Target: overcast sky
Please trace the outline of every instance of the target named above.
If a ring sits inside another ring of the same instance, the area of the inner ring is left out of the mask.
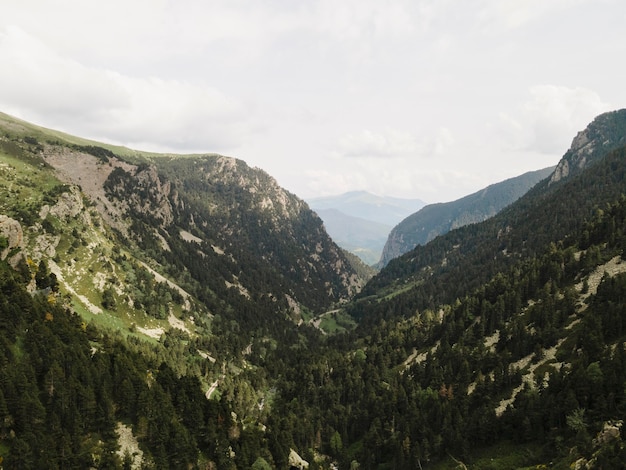
[[[622,0],[223,0],[3,0],[0,21],[0,110],[37,124],[90,138],[142,150],[183,153],[214,152],[239,158],[272,174],[281,185],[304,199],[362,189],[381,195],[418,198],[430,203],[456,199],[503,179],[556,164],[578,132],[602,112],[626,107],[626,3]]]

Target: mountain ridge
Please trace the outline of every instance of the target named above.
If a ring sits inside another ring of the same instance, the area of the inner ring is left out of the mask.
[[[423,245],[437,236],[464,225],[480,222],[496,214],[505,207],[519,198],[535,184],[542,179],[551,175],[555,167],[550,167],[530,172],[493,184],[472,194],[451,202],[426,205],[415,213],[407,217],[392,229],[385,244],[381,257],[376,266],[380,269],[386,265],[391,260],[412,249],[417,245]]]
[[[399,257],[394,259],[370,281],[360,296],[364,297],[370,295],[380,287],[398,285],[432,276],[436,273],[441,273],[441,283],[449,286],[447,301],[454,298],[456,289],[462,284],[479,284],[521,254],[532,253],[535,247],[545,242],[548,233],[560,238],[583,222],[585,217],[591,217],[598,201],[605,197],[612,201],[618,199],[623,189],[622,184],[626,177],[622,173],[620,166],[609,162],[621,159],[621,134],[614,141],[606,143],[607,153],[597,163],[603,164],[597,178],[606,182],[603,188],[592,186],[579,175],[571,175],[554,183],[545,178],[514,203],[493,217],[481,223],[455,229],[423,246],[419,246]],[[620,123],[626,122],[626,112],[606,113],[620,122],[610,125],[620,127]],[[598,123],[602,124],[605,120],[596,118],[589,126],[593,129]],[[567,195],[561,189],[564,184],[572,188]],[[587,186],[588,195],[584,198],[581,188]],[[557,200],[553,199],[553,194],[560,191],[561,197]],[[469,267],[473,265],[483,267],[479,272]],[[433,295],[424,293],[423,298],[428,299]],[[614,171],[612,164],[620,168],[619,172]],[[534,227],[528,225],[531,220],[535,220]],[[595,163],[588,168],[593,171]],[[597,135],[604,135],[598,130]]]
[[[229,259],[227,240],[239,239],[235,246],[241,258],[260,259],[260,255],[248,256],[245,251],[260,252],[259,240],[269,239],[269,232],[286,233],[278,239],[283,243],[296,236],[305,237],[310,242],[300,244],[299,250],[312,248],[307,254],[297,255],[301,260],[299,270],[309,282],[320,276],[328,276],[313,289],[302,289],[304,279],[295,283],[284,275],[285,286],[290,285],[281,302],[298,318],[301,307],[297,305],[306,298],[304,309],[321,309],[324,290],[333,302],[344,300],[360,288],[360,282],[341,252],[325,233],[320,220],[307,208],[306,203],[279,187],[275,180],[261,170],[249,168],[242,160],[215,155],[172,156],[128,151],[132,156],[131,162],[108,149],[80,139],[70,139],[69,145],[59,140],[61,134],[3,116],[3,121],[8,131],[18,135],[26,135],[24,142],[3,138],[1,143],[5,150],[14,150],[52,169],[64,183],[79,186],[107,224],[134,246],[150,247],[168,252],[173,249],[183,256],[191,250],[180,246],[181,232],[192,233],[203,257],[210,255],[214,262],[228,270],[236,267]],[[293,250],[286,245],[282,248],[265,248],[265,255],[272,254],[266,266],[255,262],[253,269],[262,271],[268,269],[279,271],[286,261],[290,267],[299,263],[291,254]],[[232,272],[222,282],[240,285],[240,273]],[[249,228],[257,230],[256,241],[252,241],[246,233]],[[329,261],[323,269],[320,260],[329,255]],[[203,194],[204,201],[198,198],[194,184]],[[184,182],[176,173],[186,175]],[[217,220],[223,221],[219,228],[215,226]],[[263,227],[267,227],[268,235],[263,235]],[[336,280],[326,284],[334,275]],[[159,254],[163,263],[166,257]]]

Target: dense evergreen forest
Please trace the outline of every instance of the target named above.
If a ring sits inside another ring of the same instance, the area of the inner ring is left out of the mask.
[[[355,461],[363,468],[402,468],[418,468],[450,454],[471,463],[473,449],[500,441],[536,444],[525,465],[564,458],[563,469],[569,464],[568,456],[595,456],[598,468],[618,468],[626,459],[626,451],[620,441],[599,449],[592,441],[606,422],[624,420],[626,363],[624,324],[626,310],[621,300],[626,284],[626,274],[603,277],[594,295],[589,295],[583,307],[577,304],[576,284],[599,265],[617,257],[620,263],[626,246],[626,198],[597,213],[595,218],[567,242],[550,243],[543,254],[527,258],[448,306],[440,323],[435,312],[426,309],[397,324],[383,320],[364,335],[356,333],[332,339],[316,361],[299,357],[289,368],[294,375],[281,386],[283,404],[304,428],[291,431],[298,448],[315,447],[315,437],[326,436],[325,451],[337,457],[346,469]],[[543,361],[531,373],[538,386],[521,377],[529,372],[522,359],[530,356]],[[406,361],[413,349],[422,350],[424,345],[437,345],[426,351],[422,361]],[[516,401],[497,413],[497,405],[517,388]],[[494,337],[498,340],[488,347],[484,338]]]
[[[100,333],[57,302],[52,292],[43,291],[33,296],[25,291],[23,275],[3,264],[0,268],[0,319],[2,368],[0,372],[0,433],[4,468],[130,468],[132,455],[118,456],[114,451],[118,449],[116,427],[118,421],[132,423],[140,440],[150,454],[154,468],[181,468],[198,463],[199,453],[221,465],[227,455],[226,450],[230,445],[228,434],[231,427],[231,411],[226,403],[205,399],[197,377],[176,375],[155,352],[146,353],[144,345],[127,343],[120,337]]]

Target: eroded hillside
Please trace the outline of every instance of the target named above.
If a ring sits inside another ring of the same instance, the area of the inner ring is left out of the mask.
[[[363,285],[340,249],[327,236],[320,221],[300,199],[280,188],[274,179],[238,160],[215,155],[179,157],[143,154],[67,136],[3,116],[0,143],[0,264],[11,266],[1,279],[24,289],[36,302],[43,298],[50,306],[43,319],[51,322],[67,314],[82,327],[62,334],[87,335],[93,356],[101,359],[113,350],[123,356],[141,353],[146,359],[127,368],[132,391],[125,385],[129,403],[120,404],[121,395],[106,396],[107,406],[118,408],[117,418],[133,423],[131,429],[145,453],[141,465],[178,467],[182,461],[193,462],[193,449],[202,449],[202,459],[209,462],[237,461],[245,469],[261,456],[239,451],[224,457],[206,443],[189,443],[181,461],[181,455],[156,456],[156,434],[144,431],[138,420],[148,412],[135,407],[137,396],[166,376],[162,369],[187,382],[209,407],[204,416],[224,416],[213,404],[223,396],[228,397],[224,406],[236,442],[245,426],[252,426],[248,440],[259,446],[276,391],[275,378],[268,377],[264,364],[280,345],[308,343],[320,335],[307,320],[348,299]],[[22,417],[11,413],[0,433],[0,458],[20,448],[4,440],[10,429],[23,439]],[[34,449],[44,445],[40,429],[25,440]],[[298,454],[288,450],[264,457],[270,462]],[[28,331],[8,339],[11,349],[28,338]],[[130,430],[119,423],[110,423],[108,439],[116,435],[112,429]],[[85,447],[94,457],[103,455],[91,441]],[[188,426],[168,435],[190,438]],[[194,415],[206,406],[193,399],[194,410],[183,411]],[[169,400],[155,399],[153,406],[168,408]],[[137,367],[150,370],[147,377],[130,376],[137,373]],[[39,374],[51,374],[47,365],[33,379],[36,388]],[[12,455],[8,462],[19,462],[22,456]],[[17,399],[11,392],[10,411]],[[177,403],[171,414],[183,412]],[[229,440],[227,429],[220,439]],[[64,373],[58,383],[71,376]],[[57,458],[44,453],[51,462]],[[2,315],[11,313],[3,307]]]

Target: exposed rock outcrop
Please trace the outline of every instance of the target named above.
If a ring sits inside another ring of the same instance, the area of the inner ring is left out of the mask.
[[[569,149],[558,164],[549,182],[555,183],[574,175],[603,158],[608,152],[626,144],[624,136],[626,132],[626,109],[601,114],[597,117],[582,131],[575,136]]]
[[[39,215],[41,219],[45,219],[49,214],[54,216],[63,221],[67,221],[70,219],[75,217],[83,211],[84,207],[83,200],[79,190],[76,186],[69,186],[68,191],[61,194],[58,199],[56,204],[52,206],[44,205],[40,210]]]
[[[309,462],[306,461],[302,459],[302,458],[294,449],[290,449],[289,460],[289,464],[291,468],[306,469],[310,468],[309,467]]]
[[[15,268],[23,257],[23,255],[21,251],[24,247],[24,237],[22,228],[19,222],[5,215],[0,215],[0,236],[4,237],[7,240],[6,245],[0,252],[0,259],[4,260],[8,258],[8,263]],[[16,253],[10,254],[16,249],[20,250]]]

